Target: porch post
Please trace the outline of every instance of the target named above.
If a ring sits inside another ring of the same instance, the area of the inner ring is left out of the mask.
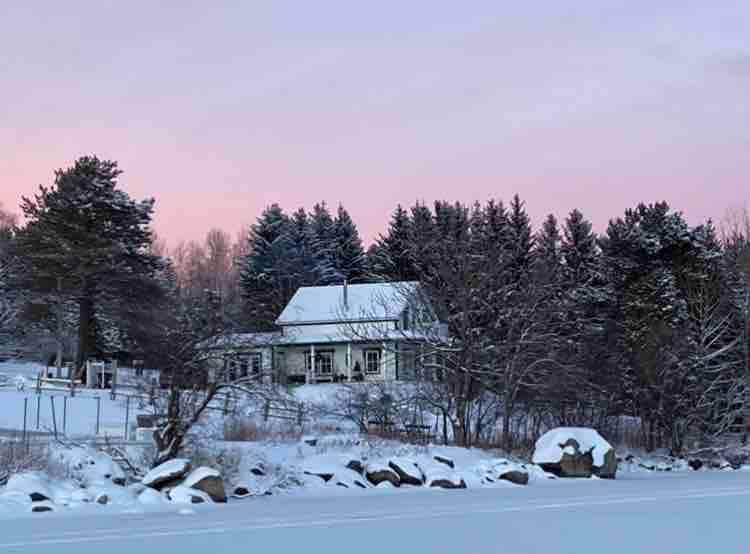
[[[315,383],[315,347],[312,343],[310,346],[310,367],[307,373],[307,383]]]
[[[347,345],[346,358],[347,374],[347,378],[350,383],[352,380],[352,347],[350,341]]]
[[[384,380],[386,380],[386,373],[387,369],[386,358],[386,344],[384,341],[381,346],[381,354],[380,358],[381,374]]]

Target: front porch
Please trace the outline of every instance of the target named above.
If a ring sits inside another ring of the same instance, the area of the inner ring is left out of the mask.
[[[398,342],[377,342],[364,343],[348,342],[346,343],[320,343],[301,345],[278,346],[274,348],[274,356],[278,375],[291,383],[304,383],[309,384],[325,382],[389,381],[403,378],[404,361],[415,358],[399,350]]]

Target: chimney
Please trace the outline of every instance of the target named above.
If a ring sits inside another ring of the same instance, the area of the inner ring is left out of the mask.
[[[348,311],[349,307],[348,302],[348,281],[345,279],[343,283],[343,299],[344,311]]]

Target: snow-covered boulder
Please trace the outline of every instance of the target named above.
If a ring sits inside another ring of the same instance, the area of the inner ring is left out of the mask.
[[[175,485],[184,479],[190,471],[191,467],[189,460],[185,459],[172,459],[150,470],[142,479],[142,484],[158,490],[170,486]]]
[[[614,449],[596,430],[588,428],[561,427],[549,431],[540,437],[536,442],[532,461],[546,471],[561,477],[590,477],[594,475],[603,478],[615,478],[617,467],[617,460]]]
[[[437,454],[433,456],[433,460],[437,462],[447,466],[454,470],[455,466],[455,465],[454,461],[446,456]]]
[[[365,476],[369,482],[376,486],[385,481],[386,481],[395,487],[399,487],[401,483],[398,474],[389,466],[387,462],[381,462],[374,461],[366,463],[365,469]]]
[[[434,479],[429,482],[429,487],[435,488],[450,489],[466,489],[467,486],[464,480],[460,478],[457,479],[439,478],[438,479]]]
[[[517,485],[527,485],[529,481],[529,474],[525,470],[513,469],[508,470],[499,474],[499,479],[507,481]]]
[[[315,476],[321,479],[326,483],[331,481],[336,473],[342,469],[343,465],[339,456],[331,455],[317,455],[309,458],[304,462],[302,467],[304,475]]]
[[[421,460],[419,464],[420,469],[425,478],[425,484],[429,487],[433,488],[456,489],[467,488],[465,480],[447,464],[433,460]]]
[[[505,481],[519,485],[527,485],[530,477],[528,467],[524,464],[517,463],[507,459],[502,458],[495,459],[488,463],[481,463],[477,468],[479,474],[481,478],[480,484],[490,484]]]
[[[361,460],[355,459],[351,459],[346,463],[346,468],[356,472],[363,476],[364,473],[364,465]]]
[[[254,495],[250,487],[249,487],[244,483],[239,483],[233,488],[232,492],[232,496],[239,499],[246,498]]]
[[[358,472],[345,468],[338,471],[335,475],[332,482],[337,486],[345,488],[357,488],[364,489],[368,488],[367,482]]]
[[[416,486],[421,486],[424,484],[425,478],[419,466],[414,462],[410,460],[402,458],[390,458],[388,465],[398,476],[401,484]]]
[[[47,512],[51,512],[55,510],[55,507],[53,503],[49,501],[38,501],[32,503],[31,507],[31,511],[36,513]]]
[[[221,503],[227,503],[227,497],[223,481],[220,473],[214,469],[203,467],[199,467],[190,473],[181,484],[181,486],[191,488],[206,493],[214,502]]]

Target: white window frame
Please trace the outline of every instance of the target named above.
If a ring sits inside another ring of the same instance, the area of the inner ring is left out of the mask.
[[[334,371],[335,350],[328,349],[322,350],[315,350],[315,374],[327,376],[332,375]],[[305,369],[310,372],[311,366],[311,354],[307,353],[305,356]],[[330,368],[324,367],[323,361],[330,362]]]
[[[381,372],[382,353],[380,349],[370,348],[363,351],[364,364],[365,368],[365,373],[372,375],[380,374]],[[375,368],[371,370],[371,361],[374,360],[370,357],[374,355]]]

